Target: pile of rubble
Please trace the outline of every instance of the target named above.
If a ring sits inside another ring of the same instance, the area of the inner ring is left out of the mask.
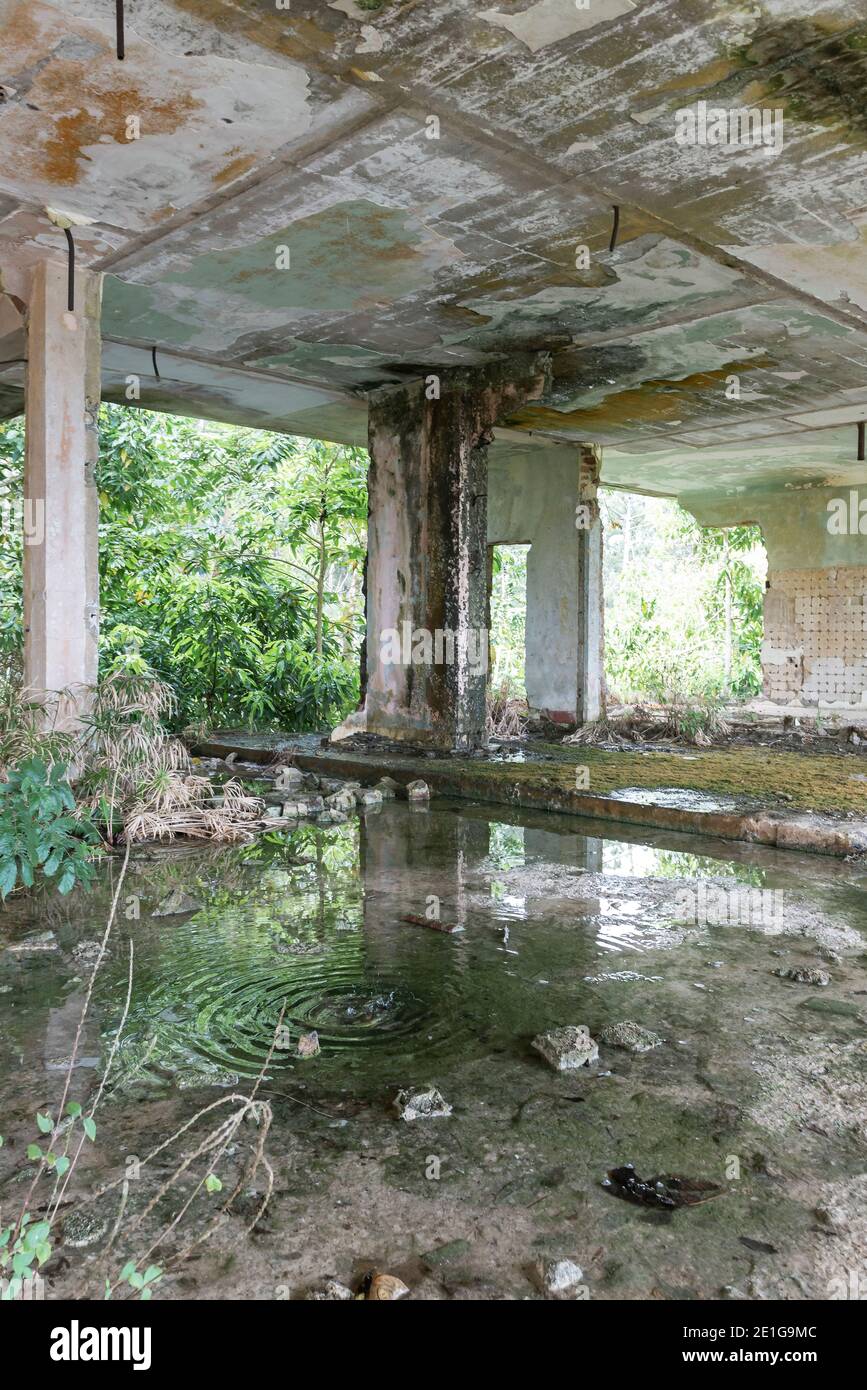
[[[402,796],[414,804],[425,803],[430,799],[429,786],[419,778],[404,786],[384,775],[372,787],[365,787],[358,781],[322,776],[290,766],[279,766],[273,770],[274,786],[263,797],[267,817],[285,820],[311,818],[321,825],[342,823],[355,813],[379,809],[388,801]]]

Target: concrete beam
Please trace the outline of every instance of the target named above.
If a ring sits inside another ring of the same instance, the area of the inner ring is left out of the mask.
[[[98,414],[100,395],[100,319],[101,275],[90,271],[78,271],[75,278],[75,312],[68,312],[66,263],[42,260],[33,270],[27,317],[28,361],[25,392],[25,520],[24,581],[25,683],[42,698],[64,690],[57,723],[73,727],[87,697],[84,688],[96,681],[99,613],[98,584],[98,502],[94,474],[98,453]]]

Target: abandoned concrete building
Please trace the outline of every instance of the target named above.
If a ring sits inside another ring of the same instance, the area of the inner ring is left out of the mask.
[[[858,426],[867,419],[867,333],[864,242],[865,156],[858,106],[863,57],[855,3],[773,4],[755,21],[723,4],[693,27],[673,0],[645,20],[631,2],[590,6],[548,0],[516,13],[453,3],[359,9],[352,0],[328,5],[129,3],[122,64],[109,3],[54,4],[3,2],[1,408],[11,415],[28,389],[28,495],[46,500],[47,545],[28,548],[28,673],[34,684],[60,689],[94,677],[97,624],[95,498],[87,480],[98,397],[370,446],[369,679],[363,722],[368,731],[471,747],[484,735],[484,680],[456,667],[422,682],[379,662],[383,629],[483,626],[486,543],[530,542],[527,661],[530,705],[568,722],[595,718],[600,708],[600,538],[593,493],[598,483],[678,499],[704,524],[760,523],[769,558],[764,666],[769,701],[863,711],[867,698],[867,519],[830,529],[828,505],[865,485]],[[771,120],[732,149],[706,123],[691,145],[674,139],[676,113],[699,105],[767,109]],[[67,312],[67,225],[75,245],[75,311]]]
[[[469,637],[489,629],[491,547],[527,545],[526,690],[531,712],[561,734],[594,723],[605,712],[602,487],[676,500],[704,527],[760,526],[767,557],[760,711],[769,718],[829,726],[867,738],[867,20],[860,0],[286,0],[0,0],[0,419],[26,418],[25,499],[44,507],[44,539],[24,548],[25,682],[37,691],[82,690],[97,681],[99,621],[97,454],[100,401],[369,449],[364,697],[324,750],[300,750],[297,768],[363,779],[362,765],[426,779],[443,794],[503,802],[528,814],[524,851],[590,876],[603,868],[600,820],[696,833],[694,808],[647,792],[653,755],[624,755],[614,780],[554,787],[542,764],[500,792],[503,769],[486,760],[486,668]],[[706,833],[755,846],[826,850],[838,889],[854,892],[847,859],[867,850],[863,773],[853,771],[822,825],[786,813],[788,771],[764,759],[749,790],[776,798],[770,809],[709,799]],[[368,834],[364,876],[376,916],[376,883],[404,882],[429,858],[461,930],[471,877],[489,854],[488,825],[399,822],[390,809]],[[384,641],[421,633],[456,637],[448,659],[384,660]],[[596,831],[545,828],[545,811],[597,816]],[[779,1277],[749,1296],[799,1297]],[[451,878],[435,857],[443,836],[460,867]],[[728,1268],[704,1296],[742,1277]],[[794,812],[818,806],[806,790]]]

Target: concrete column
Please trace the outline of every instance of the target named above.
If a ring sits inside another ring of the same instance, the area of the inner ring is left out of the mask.
[[[345,726],[416,743],[466,749],[485,744],[485,703],[488,657],[486,612],[487,452],[495,422],[542,390],[543,376],[533,358],[519,367],[512,361],[508,377],[456,375],[374,393],[370,399],[369,438],[370,453],[367,594],[367,684],[364,711]]]
[[[579,501],[575,513],[578,553],[577,617],[578,631],[577,658],[577,722],[581,724],[598,719],[604,712],[603,646],[604,640],[602,527],[598,499],[601,464],[601,451],[590,445],[581,447],[579,461]]]
[[[27,318],[28,361],[25,392],[26,459],[25,464],[25,528],[24,571],[25,682],[39,695],[68,690],[57,715],[60,726],[72,726],[85,695],[82,688],[96,681],[99,608],[98,595],[98,502],[94,479],[98,448],[97,420],[100,396],[100,316],[101,275],[83,270],[76,273],[74,315],[67,309],[67,267],[64,262],[42,261],[34,268]]]
[[[751,523],[760,525],[768,556],[762,655],[764,697],[774,705],[843,713],[867,709],[867,488],[842,484],[756,492],[734,499],[696,498],[682,499],[702,524],[720,526]]]
[[[603,679],[602,535],[598,504],[599,459],[595,451],[539,441],[510,439],[500,442],[491,452],[489,478],[488,538],[490,544],[528,544],[525,683],[531,710],[557,723],[571,725],[597,719],[602,711]]]

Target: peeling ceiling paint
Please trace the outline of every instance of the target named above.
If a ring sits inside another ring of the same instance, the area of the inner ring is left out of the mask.
[[[852,464],[853,430],[814,422],[847,417],[867,400],[867,21],[862,0],[651,0],[592,0],[584,11],[571,0],[384,0],[376,7],[350,0],[295,0],[284,11],[268,0],[126,0],[127,59],[116,62],[112,0],[0,0],[0,285],[19,302],[34,259],[65,256],[64,236],[43,215],[47,203],[94,220],[75,232],[78,260],[104,269],[105,389],[117,394],[125,364],[159,347],[174,365],[165,382],[148,384],[141,403],[357,441],[364,438],[366,392],[432,372],[480,367],[525,350],[547,350],[554,360],[550,392],[509,422],[528,441],[603,442],[606,479],[641,490],[688,494],[845,477]],[[678,144],[676,114],[701,102],[740,112],[752,106],[784,112],[781,150]],[[0,357],[21,332],[21,312],[9,297],[0,300]],[[20,405],[20,368],[0,369],[0,411]],[[127,136],[128,117],[140,117],[139,139]],[[615,203],[620,211],[616,246],[610,250]]]
[[[629,13],[636,8],[632,0],[585,0],[579,5],[576,0],[537,0],[534,4],[516,13],[506,13],[493,9],[483,11],[480,17],[492,24],[505,28],[535,53],[539,50],[582,31]]]

